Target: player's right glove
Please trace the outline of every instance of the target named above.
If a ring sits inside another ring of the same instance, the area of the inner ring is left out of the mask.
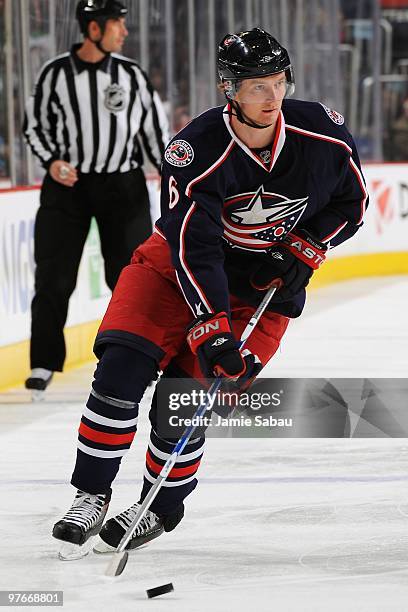
[[[265,259],[256,270],[251,273],[250,282],[256,290],[267,290],[277,279],[281,279],[283,285],[272,298],[272,302],[281,302],[289,300],[306,287],[314,271],[324,262],[327,245],[314,238],[306,230],[301,230],[296,234],[289,234],[283,246],[271,247]]]
[[[251,366],[251,375],[256,361],[260,365],[259,359],[248,351],[244,354],[240,352],[237,342],[232,332],[228,317],[225,311],[214,315],[204,315],[195,320],[190,327],[187,337],[187,341],[193,354],[197,355],[202,373],[207,378],[221,375],[230,379],[237,379],[245,375]]]

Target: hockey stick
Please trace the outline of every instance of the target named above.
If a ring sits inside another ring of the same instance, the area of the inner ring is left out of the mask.
[[[106,575],[114,577],[121,575],[126,565],[128,558],[128,553],[125,549],[130,539],[145,515],[177,460],[177,459],[184,449],[196,428],[198,425],[191,425],[186,428],[160,472],[146,497],[140,507],[137,514],[123,536],[106,570]],[[275,292],[280,287],[279,283],[271,286],[245,328],[240,339],[239,346],[240,350],[244,345],[256,326]],[[199,422],[200,418],[206,411],[210,404],[211,399],[218,391],[222,383],[223,377],[219,376],[215,380],[207,392],[207,401],[203,402],[199,407],[192,418],[193,423]]]

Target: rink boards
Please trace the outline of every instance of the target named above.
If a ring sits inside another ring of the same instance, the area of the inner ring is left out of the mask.
[[[28,371],[28,342],[30,334],[30,304],[33,293],[34,266],[33,237],[35,216],[39,203],[39,187],[0,191],[0,363],[0,389],[9,386],[21,383]],[[313,280],[312,286],[318,286],[358,277],[408,273],[408,164],[370,164],[363,168],[371,201],[363,227],[358,233],[358,239],[352,239],[331,252],[328,260]],[[68,367],[92,358],[92,345],[99,321],[109,300],[109,291],[103,279],[103,262],[100,253],[98,230],[93,223],[88,237],[81,262],[76,289],[71,299],[66,330]],[[153,219],[157,218],[159,209],[159,194],[157,180],[151,179],[149,185]]]

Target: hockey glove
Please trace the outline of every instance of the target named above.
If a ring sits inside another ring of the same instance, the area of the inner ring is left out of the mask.
[[[282,246],[271,247],[267,255],[267,259],[252,273],[250,280],[252,286],[258,290],[267,290],[279,277],[282,281],[283,285],[276,293],[272,301],[276,303],[290,300],[303,289],[307,286],[314,271],[324,262],[327,246],[314,238],[305,230],[300,230],[298,234],[289,234]]]
[[[247,367],[243,375],[236,379],[224,378],[221,385],[219,398],[213,408],[216,413],[223,418],[228,417],[237,406],[239,396],[248,389],[263,367],[257,355],[253,354],[247,349],[243,348],[242,355]]]
[[[251,379],[260,371],[260,364],[259,359],[248,351],[241,353],[232,332],[229,320],[225,312],[204,316],[197,319],[192,323],[187,337],[187,341],[193,354],[197,355],[202,373],[207,378],[221,375],[230,379],[237,379],[248,374]],[[255,375],[252,373],[256,369]]]

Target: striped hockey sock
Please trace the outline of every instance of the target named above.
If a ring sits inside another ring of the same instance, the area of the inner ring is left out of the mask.
[[[172,513],[195,488],[197,484],[196,474],[204,451],[205,438],[195,438],[188,443],[172,469],[152,505],[150,510],[161,515],[167,515]],[[144,474],[144,483],[141,496],[141,501],[144,499],[175,446],[175,442],[169,442],[157,436],[152,428],[148,446]]]
[[[98,493],[108,490],[118,471],[121,460],[130,447],[136,432],[138,416],[138,404],[132,402],[109,397],[92,390],[82,417],[78,434],[78,442],[77,459],[71,482],[75,487],[89,493]]]

